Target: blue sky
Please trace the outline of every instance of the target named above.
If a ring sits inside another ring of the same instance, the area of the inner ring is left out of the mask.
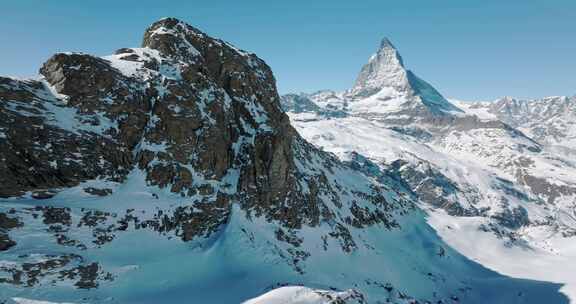
[[[469,100],[490,100],[501,96],[534,97],[576,94],[576,0],[558,0],[539,1],[525,0],[465,0],[413,0],[393,1],[377,0],[239,1],[107,1],[44,1],[20,0],[3,2],[0,7],[0,75],[34,76],[41,64],[52,54],[59,51],[80,51],[98,55],[106,55],[121,47],[139,46],[144,28],[161,17],[171,16],[180,18],[212,35],[231,42],[241,48],[254,52],[269,63],[276,76],[281,93],[322,89],[342,90],[350,87],[362,65],[375,50],[383,36],[389,37],[400,51],[407,66],[442,92],[445,96]]]

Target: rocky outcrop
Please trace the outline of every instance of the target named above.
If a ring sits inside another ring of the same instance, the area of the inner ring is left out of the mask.
[[[16,245],[16,242],[9,237],[8,233],[11,229],[16,228],[22,226],[22,224],[17,218],[9,216],[5,213],[0,212],[0,251],[5,251]]]

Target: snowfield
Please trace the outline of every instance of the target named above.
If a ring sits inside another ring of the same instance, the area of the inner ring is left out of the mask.
[[[513,277],[553,282],[565,284],[560,291],[567,295],[573,302],[576,298],[576,262],[576,246],[572,239],[560,238],[552,238],[546,239],[546,244],[553,252],[536,247],[512,247],[504,245],[495,235],[479,231],[477,227],[483,219],[477,218],[461,218],[449,216],[445,212],[437,210],[430,211],[428,221],[448,244],[467,257],[497,272]],[[533,231],[533,235],[540,240],[539,234],[550,234],[545,231]]]
[[[501,191],[492,187],[495,176],[513,180],[514,172],[505,164],[517,154],[510,149],[507,140],[500,142],[501,134],[476,134],[469,138],[455,137],[444,137],[436,143],[422,143],[410,136],[391,130],[387,125],[380,122],[358,117],[332,118],[326,119],[307,113],[296,114],[290,113],[292,123],[305,138],[326,150],[334,153],[344,160],[348,160],[351,152],[356,152],[380,164],[388,164],[400,158],[416,165],[423,162],[431,164],[452,180],[460,182],[462,186],[472,185],[483,198],[471,205],[463,195],[460,201],[464,207],[489,208],[494,212],[500,211],[504,206],[499,203],[502,196]],[[429,215],[428,221],[448,244],[464,255],[481,264],[500,273],[514,277],[547,281],[565,284],[561,291],[576,300],[576,282],[574,274],[576,270],[576,248],[572,239],[563,237],[557,233],[557,229],[546,226],[525,227],[516,231],[526,245],[511,246],[494,234],[479,230],[480,226],[487,223],[486,217],[462,217],[450,216],[442,209],[424,207]],[[534,168],[538,175],[553,181],[560,178],[574,182],[576,178],[575,168],[554,165],[554,160],[541,158]],[[560,216],[573,208],[574,197],[557,198],[557,207],[553,210],[558,223],[572,227],[576,226],[572,215]],[[510,199],[509,203],[524,207],[532,217],[544,220],[551,213],[537,204],[528,204],[519,200]]]
[[[256,298],[244,302],[241,304],[325,304],[334,303],[335,299],[340,299],[344,301],[350,301],[346,303],[352,303],[350,300],[354,298],[354,293],[350,291],[346,292],[340,292],[321,290],[317,290],[305,287],[295,286],[287,286],[278,288]]]

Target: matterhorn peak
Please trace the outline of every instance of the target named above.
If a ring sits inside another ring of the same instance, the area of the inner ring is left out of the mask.
[[[394,50],[397,54],[397,50],[396,48],[390,40],[386,37],[384,37],[381,41],[379,51],[380,52],[384,50]]]
[[[402,104],[406,107],[410,107],[423,105],[433,113],[460,112],[462,111],[445,99],[441,94],[430,85],[405,68],[402,58],[397,49],[388,38],[383,38],[377,51],[362,68],[353,88],[347,92],[350,97],[357,100],[373,96],[377,96],[377,99],[403,101]]]
[[[366,97],[374,94],[378,92],[382,89],[388,87],[400,92],[405,92],[408,88],[408,81],[407,72],[404,66],[401,56],[395,47],[388,38],[383,38],[381,42],[380,47],[376,53],[370,57],[368,63],[363,66],[352,90],[352,94],[361,97]]]

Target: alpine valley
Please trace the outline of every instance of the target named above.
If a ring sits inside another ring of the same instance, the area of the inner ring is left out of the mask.
[[[164,18],[147,27],[140,48],[121,48],[110,56],[98,57],[81,53],[57,53],[45,62],[36,79],[0,78],[0,303],[38,304],[61,303],[244,303],[248,304],[377,303],[567,303],[576,297],[576,246],[573,238],[576,234],[576,161],[575,98],[557,97],[528,101],[507,98],[491,103],[449,101],[427,83],[406,69],[396,48],[386,38],[361,71],[353,88],[344,92],[321,91],[316,93],[279,96],[271,69],[260,58],[174,18]]]

